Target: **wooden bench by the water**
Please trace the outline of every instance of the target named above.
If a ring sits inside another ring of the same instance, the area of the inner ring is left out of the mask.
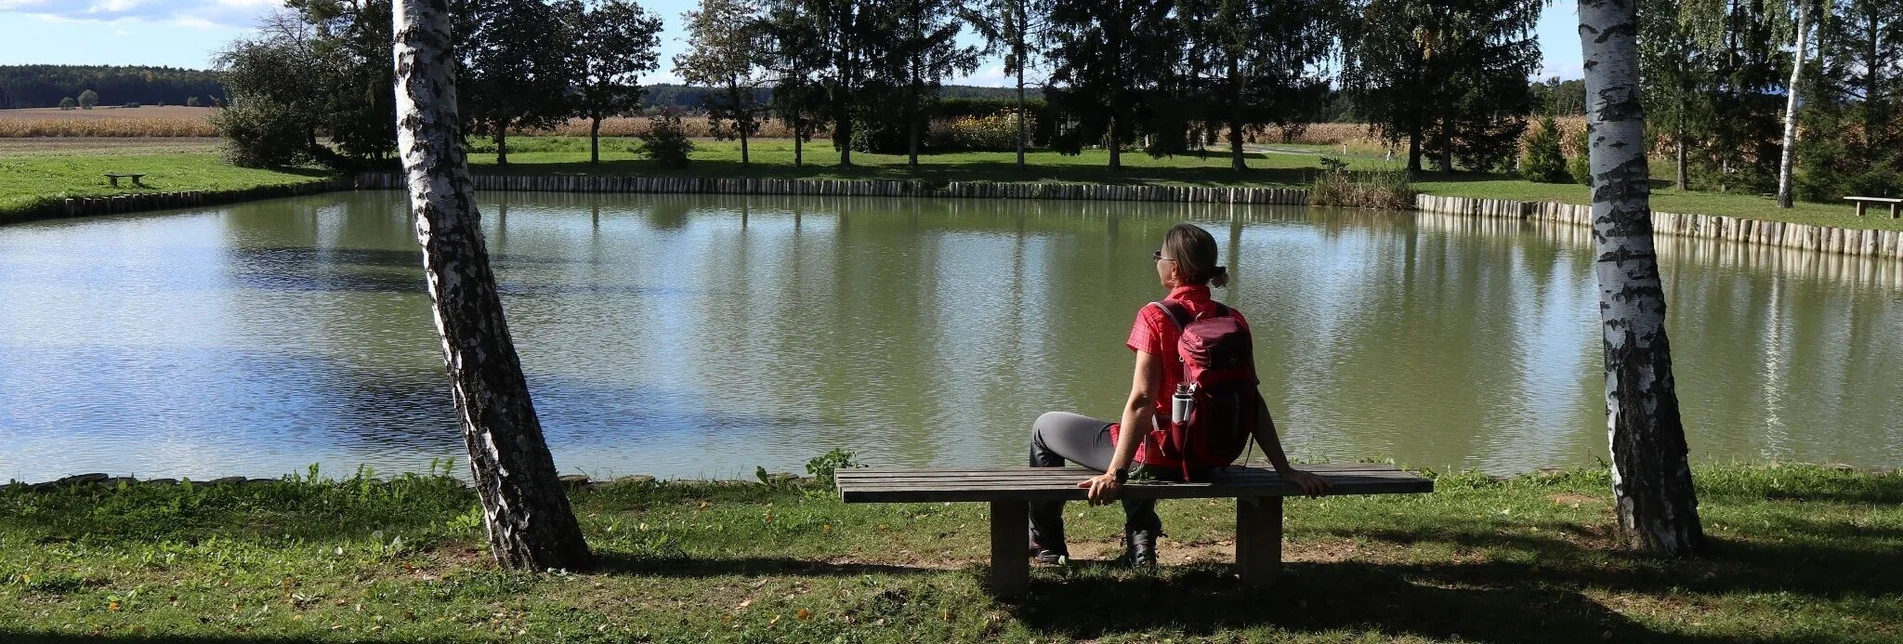
[[[141,181],[145,173],[105,173],[105,176],[109,179],[111,186],[115,188],[119,187],[118,180],[121,178],[129,178],[135,187],[146,187]]]
[[[1843,198],[1856,203],[1856,214],[1860,217],[1865,215],[1866,206],[1870,203],[1888,204],[1891,218],[1899,218],[1899,206],[1903,204],[1903,198],[1860,197],[1856,196],[1848,196]]]
[[[1077,484],[1097,473],[1086,469],[1015,467],[980,469],[846,469],[836,473],[837,487],[845,503],[990,502],[991,584],[994,594],[1019,595],[1029,583],[1028,530],[1028,501],[1085,500],[1088,492]],[[1252,585],[1267,585],[1279,572],[1281,564],[1282,497],[1302,495],[1297,485],[1283,481],[1272,469],[1233,467],[1213,474],[1207,483],[1133,483],[1122,486],[1123,497],[1145,499],[1237,498],[1236,560],[1243,582]],[[1425,493],[1433,490],[1432,480],[1384,464],[1339,464],[1305,466],[1331,483],[1329,495]]]

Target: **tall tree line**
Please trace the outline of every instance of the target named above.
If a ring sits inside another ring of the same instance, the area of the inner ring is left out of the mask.
[[[1680,188],[1788,195],[1811,200],[1832,200],[1847,194],[1897,196],[1903,187],[1903,154],[1894,143],[1903,129],[1898,60],[1903,60],[1903,3],[1859,0],[1709,0],[1688,3],[1640,0],[1639,45],[1647,111],[1655,117],[1651,140],[1673,163]]]
[[[64,99],[77,97],[87,90],[93,90],[104,104],[113,105],[136,102],[148,105],[161,104],[183,105],[195,96],[203,106],[221,102],[225,99],[225,90],[215,74],[206,71],[165,67],[53,65],[0,65],[0,109],[45,108],[58,106]]]

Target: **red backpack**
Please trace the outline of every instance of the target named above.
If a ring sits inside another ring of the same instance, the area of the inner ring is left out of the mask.
[[[1161,392],[1173,396],[1173,411],[1187,406],[1187,413],[1171,419],[1166,440],[1159,443],[1164,456],[1182,462],[1184,481],[1190,481],[1193,472],[1231,465],[1245,452],[1263,408],[1253,358],[1251,333],[1227,306],[1217,303],[1212,311],[1200,316],[1193,315],[1179,302],[1166,300],[1153,303],[1175,322],[1180,332],[1176,351],[1185,377],[1177,392]]]

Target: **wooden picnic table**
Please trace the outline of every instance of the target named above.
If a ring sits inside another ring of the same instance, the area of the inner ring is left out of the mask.
[[[118,180],[121,178],[130,178],[133,186],[142,188],[147,187],[141,181],[145,173],[105,173],[105,176],[109,179],[111,186],[115,188],[119,187]]]
[[[1903,204],[1903,198],[1864,197],[1856,196],[1847,196],[1843,198],[1856,203],[1856,214],[1860,217],[1865,215],[1866,206],[1870,203],[1887,203],[1891,218],[1899,218],[1899,206]]]

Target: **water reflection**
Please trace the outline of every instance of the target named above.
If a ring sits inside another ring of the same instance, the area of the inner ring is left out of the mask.
[[[1586,228],[1500,219],[1214,204],[493,193],[481,204],[506,307],[549,438],[564,471],[702,476],[748,475],[756,465],[789,470],[831,447],[851,447],[867,461],[900,465],[1018,463],[1030,419],[1050,408],[1113,416],[1127,390],[1131,355],[1121,346],[1134,310],[1159,295],[1149,254],[1175,221],[1194,220],[1222,239],[1234,282],[1222,297],[1248,314],[1255,329],[1264,389],[1296,455],[1335,459],[1392,457],[1404,463],[1506,472],[1592,460],[1606,451],[1590,234]],[[411,228],[396,194],[363,192],[171,214],[0,227],[0,457],[0,478],[44,479],[79,471],[135,472],[157,476],[276,475],[321,460],[327,469],[414,469],[459,449]],[[1695,457],[1706,459],[1799,459],[1881,466],[1903,463],[1903,400],[1891,375],[1902,372],[1903,270],[1898,263],[1662,237],[1679,387]]]

